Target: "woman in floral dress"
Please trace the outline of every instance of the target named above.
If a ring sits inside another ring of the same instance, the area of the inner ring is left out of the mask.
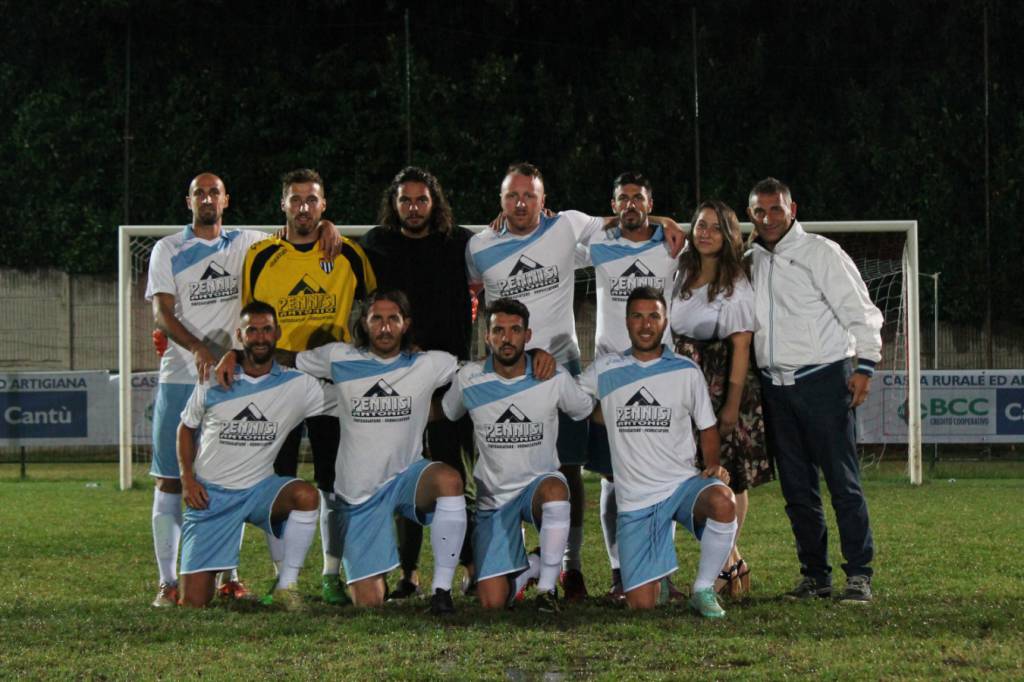
[[[754,323],[753,293],[743,261],[742,239],[736,214],[721,201],[709,200],[700,204],[694,214],[687,248],[680,256],[680,266],[671,304],[671,325],[677,353],[690,357],[703,369],[718,420],[721,439],[721,463],[730,473],[730,487],[735,492],[738,524],[737,542],[717,584],[719,591],[739,598],[749,591],[749,569],[738,548],[739,534],[749,507],[747,489],[774,479],[773,467],[766,450],[760,392],[751,346]]]

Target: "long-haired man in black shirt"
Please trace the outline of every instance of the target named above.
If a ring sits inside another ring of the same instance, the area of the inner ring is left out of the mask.
[[[465,256],[466,244],[473,233],[454,223],[451,209],[438,180],[426,170],[412,166],[400,170],[382,195],[377,225],[364,236],[363,243],[382,289],[400,289],[408,295],[416,323],[413,342],[421,349],[447,351],[461,360],[468,360],[472,327],[470,294],[466,276]],[[472,457],[472,424],[464,417],[460,422],[436,421],[427,426],[427,451],[431,459],[451,465],[467,480],[464,458]],[[402,577],[390,598],[404,598],[419,594],[417,568],[422,542],[422,527],[399,517],[398,528]],[[472,561],[471,526],[463,546],[461,562],[467,566]]]

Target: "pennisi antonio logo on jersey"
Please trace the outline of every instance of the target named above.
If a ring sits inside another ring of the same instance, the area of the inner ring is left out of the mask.
[[[617,408],[616,421],[616,427],[620,432],[630,430],[636,431],[643,430],[663,430],[671,427],[672,410],[668,407],[662,407],[646,387],[641,387],[627,402],[624,407]]]
[[[337,308],[337,298],[334,294],[328,293],[307,274],[300,279],[287,296],[281,297],[278,301],[278,317],[282,319],[306,317],[311,316],[335,315]]]
[[[278,423],[267,419],[259,408],[254,403],[250,403],[232,419],[225,422],[220,431],[219,438],[221,443],[231,445],[263,445],[275,441],[278,430]]]
[[[559,284],[559,271],[557,266],[545,266],[522,254],[516,262],[506,279],[500,279],[497,283],[500,297],[514,297],[539,290],[554,287]]]
[[[402,396],[387,382],[383,379],[379,379],[363,396],[351,399],[351,415],[357,421],[407,421],[412,412],[412,399],[408,396]]]
[[[655,273],[638,258],[618,277],[610,278],[609,285],[609,293],[613,300],[625,302],[633,291],[640,287],[653,287],[659,290],[664,290],[665,278],[657,277]]]
[[[533,422],[516,406],[512,403],[498,418],[495,423],[485,425],[484,434],[484,441],[493,447],[501,447],[530,446],[538,444],[543,440],[543,423]]]
[[[199,280],[190,284],[189,291],[189,302],[194,305],[201,305],[237,297],[239,293],[239,286],[238,277],[230,274],[220,265],[215,261],[211,261]]]

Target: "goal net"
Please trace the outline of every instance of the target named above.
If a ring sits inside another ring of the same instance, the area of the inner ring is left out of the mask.
[[[888,454],[887,450],[905,448],[910,482],[921,483],[921,432],[919,412],[905,407],[919,404],[919,367],[917,261],[917,223],[913,221],[890,222],[837,222],[801,223],[807,231],[822,233],[836,241],[849,253],[860,270],[873,299],[884,315],[883,358],[876,373],[870,402],[858,410],[858,437],[863,461],[870,462]],[[148,471],[151,454],[151,418],[159,362],[152,345],[153,320],[150,303],[144,300],[151,249],[161,237],[180,231],[183,226],[121,226],[119,232],[119,377],[131,377],[131,381],[119,381],[120,426],[119,437],[120,484],[123,489],[132,485],[133,465]],[[592,269],[577,271],[576,325],[584,363],[593,358],[596,302]],[[349,237],[359,237],[373,226],[353,226],[340,229]],[[273,233],[279,226],[260,226],[248,228]],[[484,226],[468,226],[478,231]]]

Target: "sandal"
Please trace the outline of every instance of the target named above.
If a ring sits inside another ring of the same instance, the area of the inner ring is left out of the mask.
[[[750,591],[750,569],[748,564],[741,558],[730,567],[729,571],[731,578],[729,582],[730,592],[730,596],[734,599],[742,599],[749,595]]]
[[[720,596],[732,595],[734,589],[733,583],[735,575],[734,574],[735,564],[720,572],[716,580],[715,592]],[[717,583],[722,580],[721,584]]]

